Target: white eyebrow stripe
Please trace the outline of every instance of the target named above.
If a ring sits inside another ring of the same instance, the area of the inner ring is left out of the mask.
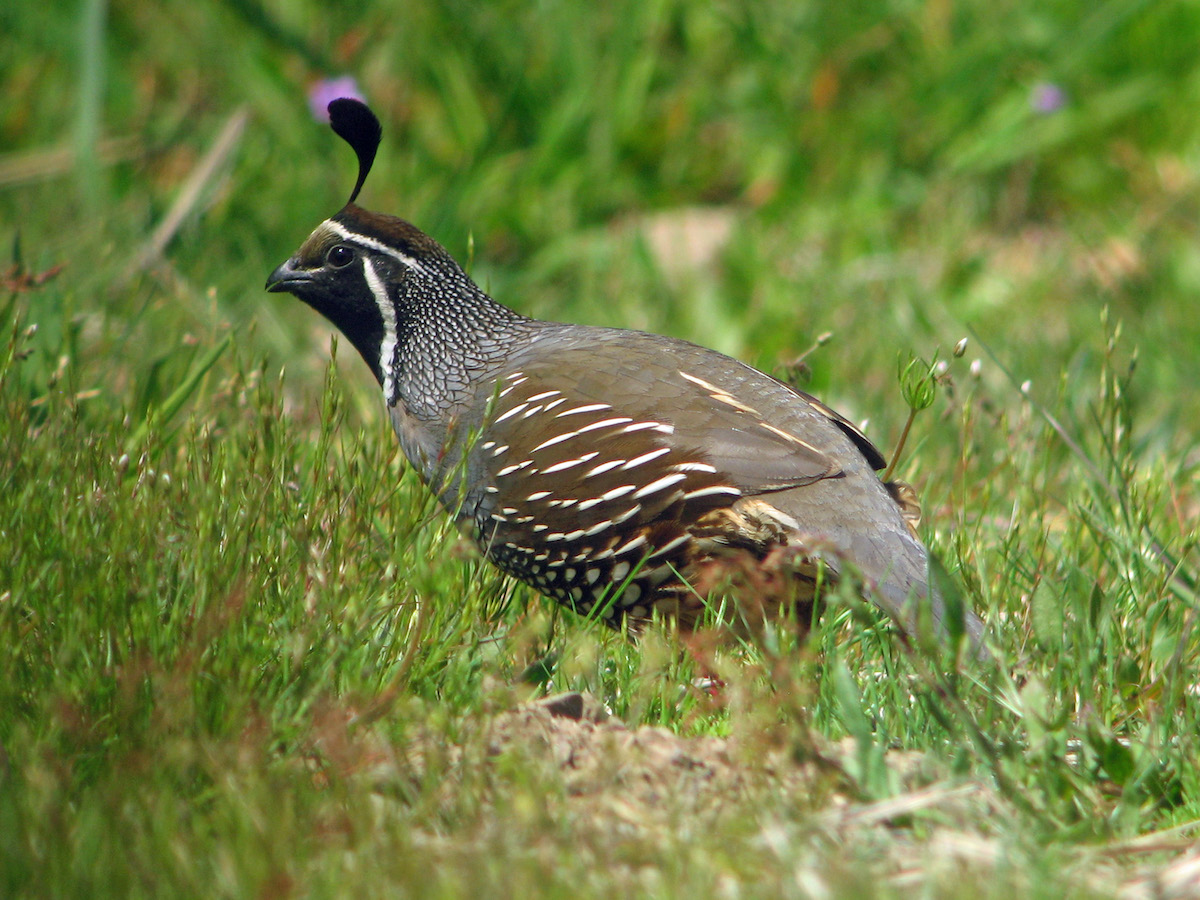
[[[325,224],[338,236],[345,241],[358,244],[389,256],[415,271],[426,273],[424,267],[415,259],[399,252],[394,248],[373,238],[351,231],[333,220],[326,220]]]

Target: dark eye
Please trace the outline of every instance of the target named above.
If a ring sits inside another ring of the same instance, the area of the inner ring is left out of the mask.
[[[333,268],[343,268],[352,263],[355,257],[355,253],[352,248],[344,244],[337,244],[328,251],[326,258],[326,262]]]

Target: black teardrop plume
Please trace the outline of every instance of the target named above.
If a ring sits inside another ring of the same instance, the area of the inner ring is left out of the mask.
[[[356,99],[338,98],[329,103],[328,110],[332,129],[354,149],[359,163],[358,179],[347,203],[353,203],[360,191],[371,168],[381,139],[382,131],[379,120],[366,104]]]

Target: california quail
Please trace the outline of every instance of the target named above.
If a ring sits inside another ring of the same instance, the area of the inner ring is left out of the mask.
[[[906,522],[906,499],[873,473],[885,465],[881,454],[855,426],[818,400],[731,358],[681,340],[628,330],[550,323],[522,316],[486,295],[438,243],[404,220],[367,211],[354,204],[376,154],[381,132],[378,120],[363,103],[345,98],[329,104],[332,129],[353,147],[359,159],[358,179],[346,207],[316,228],[295,255],[271,273],[266,290],[290,292],[328,318],[357,348],[377,379],[404,453],[447,510],[473,535],[488,558],[502,570],[580,613],[636,628],[656,611],[692,628],[723,564],[752,562],[751,589],[768,571],[771,597],[741,598],[741,604],[812,603],[818,577],[836,578],[848,565],[860,574],[874,603],[908,630],[925,598],[936,626],[946,632],[944,603],[929,587],[927,553]],[[967,611],[964,630],[975,640],[981,632],[980,620]],[[782,580],[791,586],[785,598],[777,588]]]

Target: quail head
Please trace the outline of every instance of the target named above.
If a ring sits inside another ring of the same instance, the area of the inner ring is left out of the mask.
[[[314,230],[297,252],[270,275],[267,290],[292,293],[331,321],[358,350],[381,386],[384,403],[405,455],[448,512],[471,534],[492,564],[556,601],[615,627],[637,627],[655,615],[674,618],[682,630],[694,627],[717,592],[734,598],[733,616],[749,619],[795,608],[806,615],[820,584],[856,572],[869,599],[909,632],[924,607],[941,634],[948,633],[945,604],[930,584],[927,552],[911,528],[912,504],[903,488],[881,482],[882,455],[855,426],[818,400],[728,356],[678,339],[633,331],[538,321],[520,314],[488,297],[438,243],[401,218],[366,211],[355,204],[382,135],[377,118],[363,103],[343,98],[329,105],[332,128],[356,150],[360,171],[348,204]],[[982,623],[967,610],[961,630],[977,641]]]

